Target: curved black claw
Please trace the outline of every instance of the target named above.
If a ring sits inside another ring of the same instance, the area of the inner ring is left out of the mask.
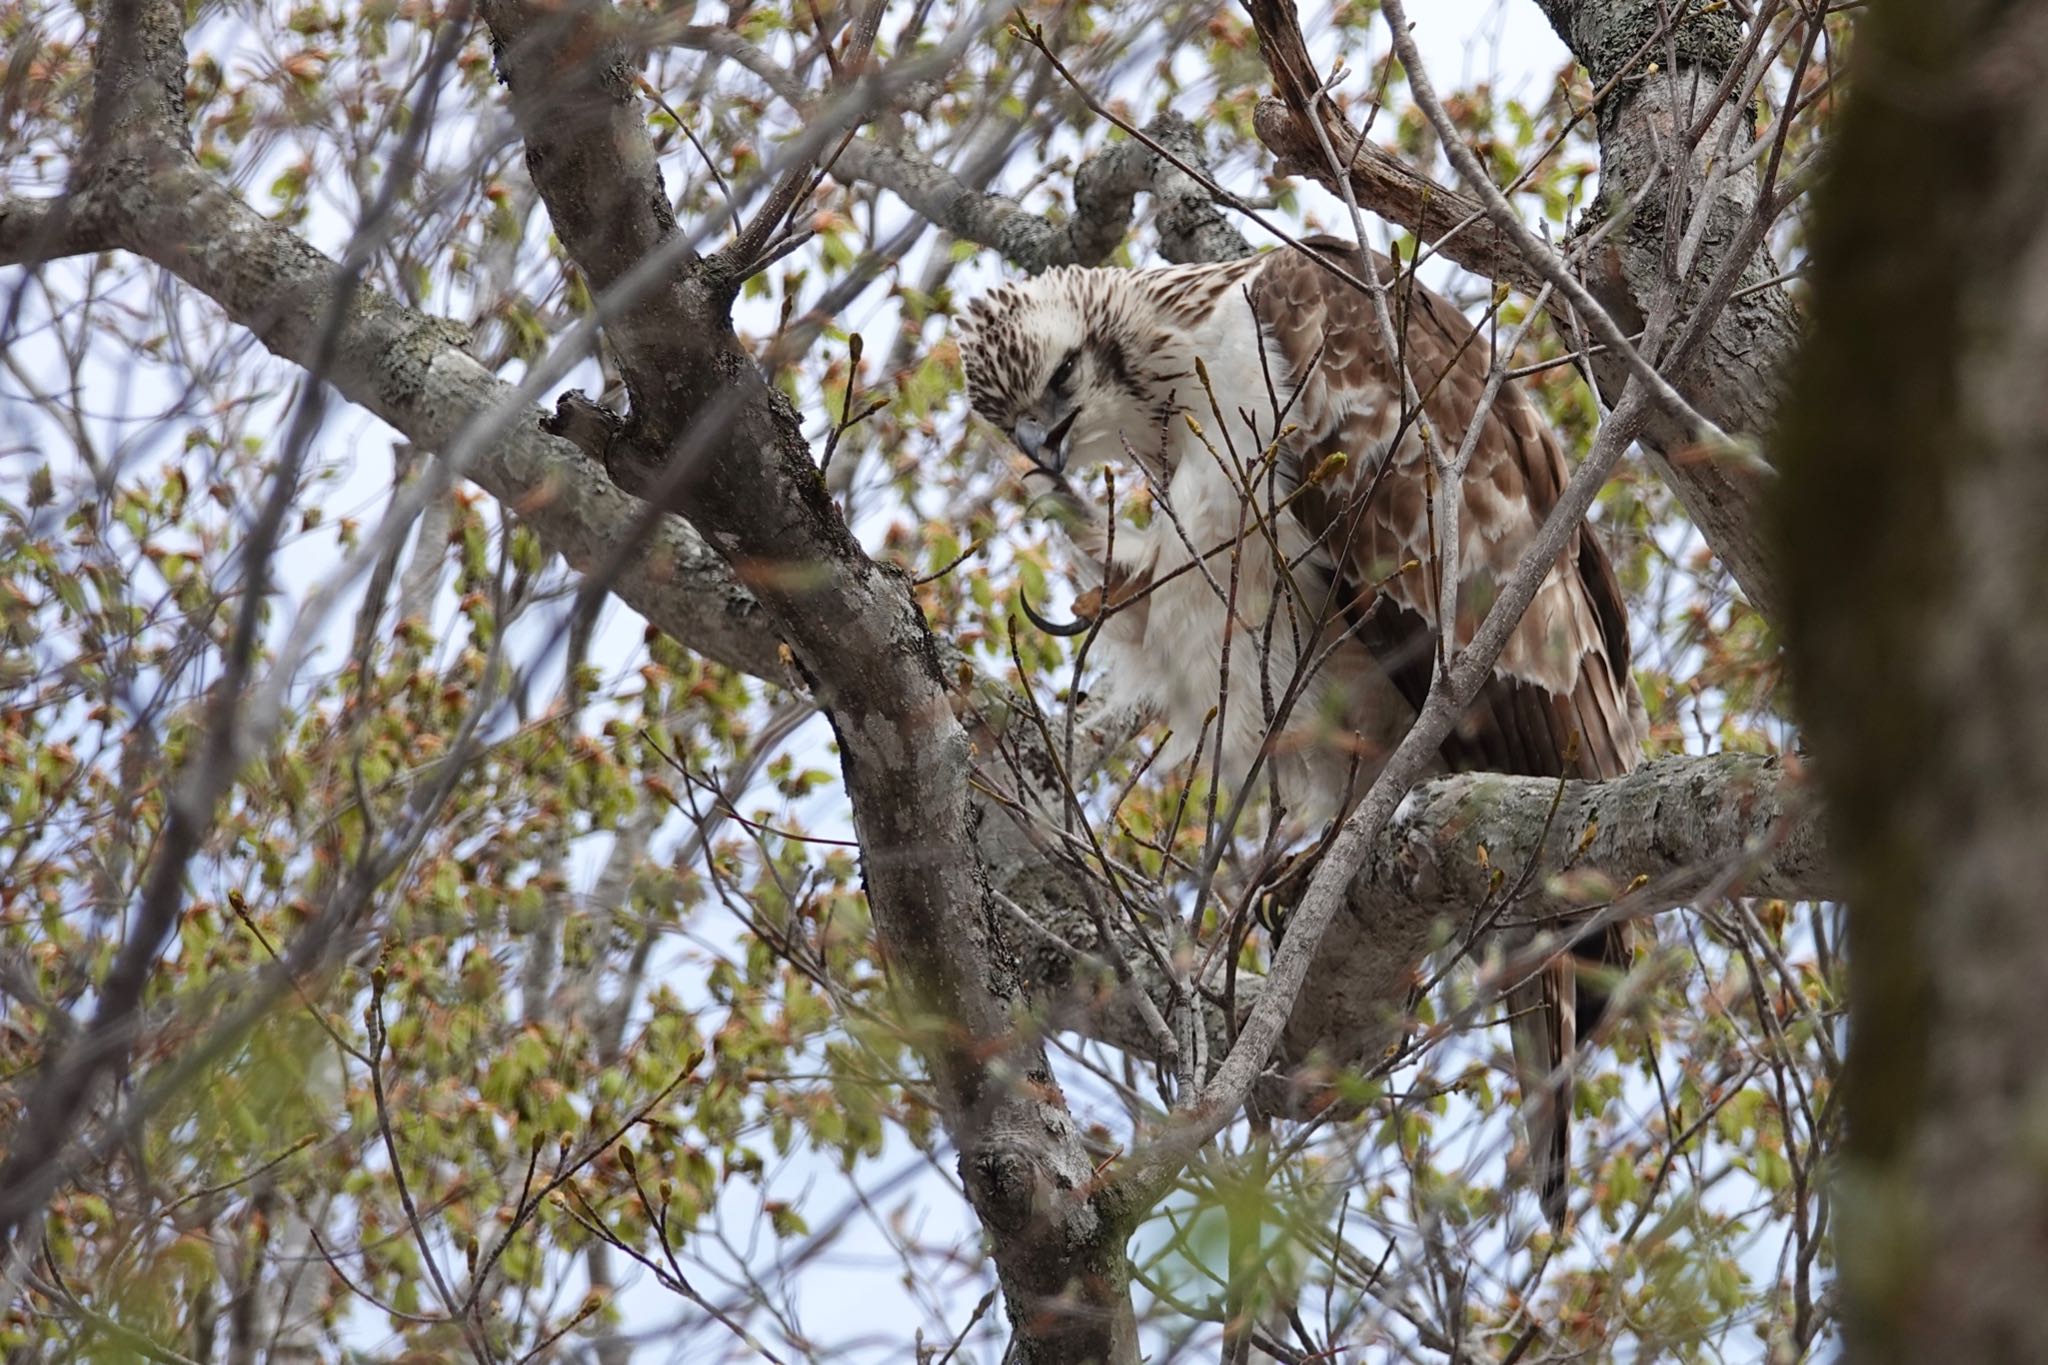
[[[1057,636],[1070,637],[1081,635],[1089,631],[1095,624],[1094,619],[1083,619],[1065,623],[1053,621],[1037,613],[1028,600],[1028,596],[1020,584],[1018,591],[1018,599],[1023,612],[1030,621],[1041,630]]]

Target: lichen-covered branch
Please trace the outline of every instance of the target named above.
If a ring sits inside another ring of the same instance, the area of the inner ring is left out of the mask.
[[[1249,253],[1249,246],[1216,207],[1212,193],[1144,143],[1134,140],[1108,146],[1082,162],[1073,176],[1073,215],[1061,223],[1030,212],[1008,196],[982,191],[911,148],[861,134],[848,142],[832,161],[831,174],[843,181],[865,182],[889,191],[928,221],[962,239],[994,249],[1013,265],[1033,273],[1058,265],[1100,265],[1126,240],[1139,193],[1149,193],[1158,198],[1162,255],[1176,262],[1229,259]],[[699,50],[744,66],[796,109],[809,110],[816,98],[761,50],[728,28],[689,26],[649,38]],[[1207,162],[1198,130],[1181,115],[1167,110],[1146,127],[1147,137],[1189,165]]]
[[[1618,780],[1596,783],[1467,774],[1438,779],[1415,788],[1351,886],[1346,911],[1326,939],[1286,1030],[1284,1056],[1346,1066],[1372,1056],[1389,1040],[1388,1023],[1401,1008],[1423,953],[1447,931],[1461,941],[1479,914],[1506,926],[1540,923],[1559,915],[1602,908],[1628,892],[1633,913],[1649,914],[1685,905],[1711,887],[1721,894],[1803,899],[1833,898],[1841,889],[1826,855],[1818,802],[1798,773],[1779,758],[1724,754],[1660,760]]]
[[[340,392],[394,426],[423,450],[444,450],[477,424],[512,414],[499,437],[478,450],[463,472],[518,515],[576,568],[591,570],[608,562],[619,531],[640,521],[646,505],[621,491],[574,444],[542,433],[539,412],[467,354],[463,328],[414,311],[368,288],[359,288],[327,375]],[[129,205],[115,229],[122,244],[156,262],[211,299],[285,359],[309,364],[334,285],[336,264],[298,237],[255,211],[191,164],[168,169],[123,190]],[[754,597],[736,581],[728,566],[682,520],[660,518],[646,544],[627,560],[612,587],[624,601],[704,657],[768,678],[782,680],[774,642]]]
[[[1120,246],[1128,234],[1137,195],[1150,192],[1160,200],[1161,253],[1173,261],[1215,260],[1248,253],[1250,247],[1215,207],[1211,194],[1143,143],[1128,140],[1108,147],[1082,163],[1074,177],[1074,214],[1062,224],[1030,212],[1006,196],[973,190],[943,168],[908,151],[857,138],[835,162],[835,174],[886,188],[926,218],[960,238],[993,248],[1012,264],[1034,273],[1059,264],[1098,265]],[[1171,111],[1148,124],[1147,134],[1191,165],[1207,161],[1196,128]]]
[[[115,244],[103,224],[80,220],[65,200],[35,201],[17,200],[0,202],[0,267],[29,265],[110,248]]]
[[[1502,928],[1603,908],[1626,894],[1630,914],[1652,915],[1688,904],[1703,893],[1795,899],[1836,899],[1844,889],[1827,851],[1818,796],[1797,765],[1776,757],[1724,754],[1660,759],[1619,780],[1600,783],[1470,773],[1434,779],[1415,787],[1376,841],[1322,945],[1286,1024],[1277,1061],[1284,1072],[1313,1062],[1322,1068],[1358,1065],[1383,1049],[1426,956],[1437,943],[1470,941],[1475,915]],[[1048,931],[1023,944],[1025,968],[1038,998],[1058,1024],[1168,1066],[1135,995],[1144,990],[1162,1007],[1170,989],[1135,942],[1121,936],[1108,944],[1069,886],[1028,840],[993,844],[991,870],[1022,912]],[[1263,982],[1246,974],[1236,984],[1241,1010],[1258,998]],[[1275,1108],[1301,1096],[1284,1084],[1263,1097]],[[1224,1020],[1210,1020],[1212,1038],[1225,1038]],[[1084,744],[1103,740],[1084,728]]]

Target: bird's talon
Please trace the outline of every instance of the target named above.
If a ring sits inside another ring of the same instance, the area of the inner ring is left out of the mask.
[[[1063,637],[1072,637],[1087,633],[1095,624],[1095,619],[1091,617],[1064,623],[1054,621],[1039,614],[1032,606],[1024,589],[1020,586],[1018,592],[1018,600],[1024,615],[1038,628],[1047,633]]]

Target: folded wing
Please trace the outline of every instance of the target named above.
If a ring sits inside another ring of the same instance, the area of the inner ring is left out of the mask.
[[[1551,427],[1512,380],[1479,412],[1492,357],[1488,341],[1447,301],[1345,242],[1319,238],[1273,256],[1252,284],[1253,304],[1290,387],[1292,444],[1301,471],[1326,473],[1289,502],[1340,577],[1339,609],[1408,702],[1419,709],[1427,693],[1447,615],[1458,645],[1467,644],[1561,493],[1569,469]],[[1629,629],[1615,574],[1595,535],[1583,525],[1571,537],[1499,658],[1484,689],[1441,747],[1451,769],[1599,779],[1623,775],[1639,762],[1647,726],[1629,668]],[[1536,1183],[1553,1223],[1563,1216],[1569,1154],[1570,1058],[1579,1038],[1596,1024],[1605,996],[1582,970],[1625,963],[1628,944],[1612,931],[1575,946],[1507,997]],[[1455,453],[1476,422],[1478,433],[1465,475],[1458,521],[1458,591],[1454,611],[1441,605],[1427,441]],[[1317,263],[1312,250],[1359,279],[1378,270],[1400,341],[1391,355],[1366,292]],[[1398,365],[1411,374],[1427,422],[1403,421]]]

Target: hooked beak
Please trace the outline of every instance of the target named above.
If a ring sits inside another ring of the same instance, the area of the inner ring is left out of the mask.
[[[1050,431],[1033,417],[1019,420],[1012,432],[1014,442],[1041,471],[1057,476],[1063,472],[1065,459],[1064,442],[1078,415],[1078,408],[1067,413]]]

